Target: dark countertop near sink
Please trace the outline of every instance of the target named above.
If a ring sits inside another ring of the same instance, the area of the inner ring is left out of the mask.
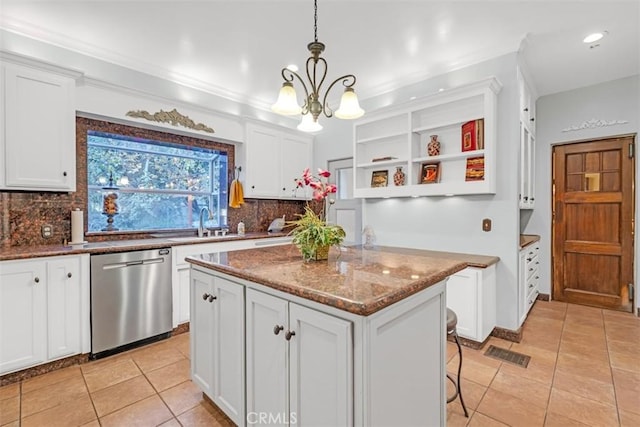
[[[230,235],[222,237],[207,237],[199,238],[194,236],[192,240],[184,240],[177,241],[162,237],[145,239],[127,240],[119,240],[98,242],[94,242],[78,245],[19,246],[6,248],[0,248],[0,261],[24,259],[52,256],[79,254],[87,253],[92,254],[112,253],[130,251],[162,248],[196,244],[268,238],[275,237],[285,237],[288,233],[284,232],[278,233],[256,232],[247,233],[243,236],[235,235]]]
[[[520,237],[520,249],[522,249],[531,244],[540,241],[540,236],[538,235],[529,235],[521,234]]]
[[[293,245],[198,255],[186,258],[190,263],[263,285],[268,287],[356,314],[365,316],[369,315],[441,281],[447,277],[467,267],[468,263],[458,259],[436,256],[401,253],[380,248],[370,250],[359,247],[331,248],[328,261],[303,262],[298,249]]]
[[[499,262],[500,258],[496,256],[476,255],[472,254],[448,252],[417,249],[396,247],[382,246],[375,246],[367,250],[376,250],[401,254],[424,256],[435,258],[443,258],[457,260],[466,263],[468,267],[482,268],[486,268]],[[354,246],[355,249],[362,246]]]

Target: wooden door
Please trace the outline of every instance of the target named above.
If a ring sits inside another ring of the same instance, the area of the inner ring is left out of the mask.
[[[633,281],[633,258],[634,178],[633,137],[620,137],[603,140],[558,146],[553,151],[554,194],[553,199],[553,297],[557,300],[627,311],[633,309],[627,285]]]

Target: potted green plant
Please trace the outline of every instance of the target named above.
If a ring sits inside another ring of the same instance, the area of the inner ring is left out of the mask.
[[[338,225],[327,223],[326,218],[327,210],[331,200],[327,201],[327,197],[337,191],[336,185],[327,183],[331,172],[319,168],[318,177],[313,176],[308,168],[305,168],[301,179],[296,179],[297,188],[309,187],[313,189],[313,199],[323,204],[318,214],[307,202],[303,214],[298,214],[297,220],[287,222],[287,227],[294,227],[290,233],[293,237],[292,241],[300,250],[305,261],[322,260],[328,259],[329,248],[334,245],[339,245],[345,238],[345,231]]]

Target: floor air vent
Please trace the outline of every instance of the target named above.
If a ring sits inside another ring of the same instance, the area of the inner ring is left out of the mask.
[[[500,360],[504,361],[526,368],[531,358],[531,357],[523,354],[508,350],[492,345],[491,344],[484,354],[487,356]]]

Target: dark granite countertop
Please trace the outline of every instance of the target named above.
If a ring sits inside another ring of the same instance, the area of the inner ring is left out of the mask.
[[[496,256],[476,255],[472,254],[448,252],[417,249],[396,247],[382,246],[375,246],[369,250],[373,250],[397,253],[410,255],[425,256],[433,258],[443,258],[457,260],[467,263],[467,267],[486,268],[499,262],[500,258]],[[354,248],[361,248],[361,246],[354,246]]]
[[[166,238],[160,237],[156,238],[129,240],[118,240],[98,242],[94,242],[78,245],[18,246],[6,248],[0,248],[0,261],[35,258],[50,256],[67,255],[88,253],[93,254],[110,253],[171,247],[186,245],[257,239],[288,236],[285,232],[279,233],[253,232],[240,236],[235,234],[231,235],[216,237],[191,238],[181,237]]]
[[[537,242],[541,239],[539,235],[529,235],[521,234],[520,237],[520,249],[522,249],[528,246],[533,243]]]
[[[298,249],[293,245],[207,254],[186,258],[190,263],[254,282],[281,291],[363,316],[369,315],[426,288],[467,267],[468,263],[458,259],[391,252],[382,249],[370,250],[359,248],[331,248],[328,261],[303,262]]]

